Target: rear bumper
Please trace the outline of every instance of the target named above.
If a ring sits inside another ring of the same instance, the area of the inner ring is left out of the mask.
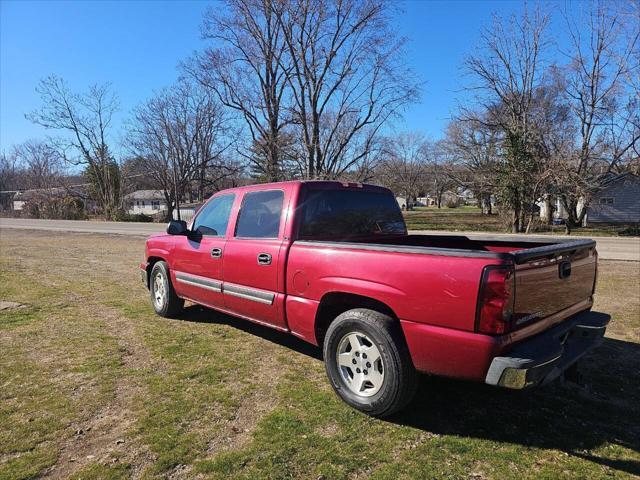
[[[588,352],[602,343],[605,331],[610,319],[609,315],[601,313],[587,311],[581,313],[549,330],[537,335],[518,344],[508,352],[508,356],[497,356],[492,361],[485,379],[487,384],[514,389],[521,389],[545,384],[555,379]]]

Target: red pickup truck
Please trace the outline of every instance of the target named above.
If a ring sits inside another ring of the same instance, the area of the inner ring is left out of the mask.
[[[393,193],[385,188],[370,185],[320,181],[296,181],[235,188],[218,192],[203,205],[189,225],[182,221],[171,221],[165,234],[150,237],[146,243],[145,261],[140,265],[142,280],[149,289],[155,312],[166,317],[178,315],[186,300],[284,331],[323,348],[327,374],[335,391],[348,404],[371,415],[388,416],[405,406],[414,394],[419,372],[484,382],[492,385],[520,389],[549,382],[574,365],[579,358],[601,342],[610,316],[591,311],[597,271],[597,254],[593,240],[469,238],[463,236],[409,235]]]

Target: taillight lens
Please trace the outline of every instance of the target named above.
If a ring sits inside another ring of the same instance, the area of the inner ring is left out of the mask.
[[[484,268],[479,293],[476,317],[476,330],[481,333],[496,335],[507,333],[511,330],[514,299],[514,288],[515,278],[514,271],[512,266],[488,266]]]

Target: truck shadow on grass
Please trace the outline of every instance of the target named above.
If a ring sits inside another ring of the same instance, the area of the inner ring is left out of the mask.
[[[640,369],[640,344],[607,338],[602,346],[582,360],[581,368],[587,387],[557,381],[544,387],[527,391],[512,391],[476,383],[437,377],[423,376],[415,399],[408,408],[385,421],[417,428],[434,434],[462,436],[546,449],[556,449],[569,455],[632,474],[640,475],[640,462],[596,455],[589,451],[608,445],[615,445],[640,452]],[[185,308],[180,318],[187,321],[225,324],[283,346],[322,362],[321,350],[291,335],[197,306]]]
[[[621,471],[636,475],[640,475],[640,461],[601,457],[589,451],[608,445],[617,445],[639,453],[640,449],[640,373],[640,344],[607,338],[601,347],[583,359],[580,366],[586,386],[557,381],[541,388],[527,391],[512,391],[479,384],[434,377],[425,378],[411,407],[392,420],[396,423],[413,426],[432,433],[480,438],[538,448],[553,449]]]

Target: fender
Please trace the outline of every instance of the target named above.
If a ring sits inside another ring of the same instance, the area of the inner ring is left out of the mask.
[[[146,257],[148,262],[150,258],[155,257],[159,258],[166,262],[171,266],[170,255],[170,251],[166,249],[154,247],[152,247],[147,250]]]

